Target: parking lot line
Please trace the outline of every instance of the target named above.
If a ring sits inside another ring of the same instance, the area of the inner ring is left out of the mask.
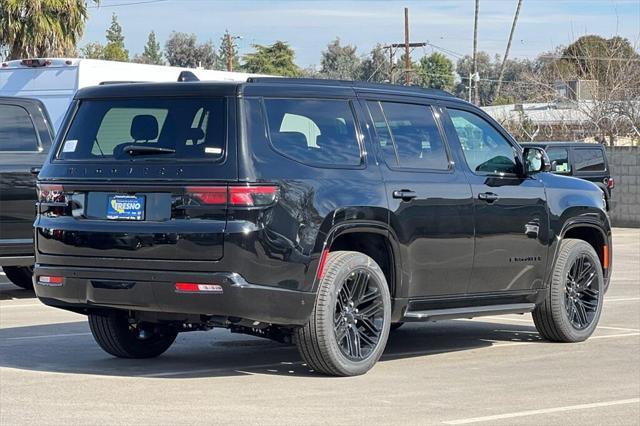
[[[619,297],[615,298],[608,298],[610,299],[605,298],[604,302],[621,302],[632,301],[636,301],[640,300],[640,297]]]
[[[479,319],[495,320],[496,322],[503,321],[507,321],[527,323],[533,324],[533,319],[526,320],[528,319],[512,318],[500,316],[487,316],[485,317],[480,317]],[[640,329],[621,327],[604,326],[598,325],[596,329],[605,329],[621,331],[625,331],[640,332]]]
[[[85,333],[77,333],[57,334],[33,336],[10,337],[4,339],[7,340],[18,340],[33,339],[52,338],[63,337],[80,336],[84,336],[91,335],[91,333]]]
[[[535,415],[571,411],[604,407],[619,405],[640,403],[640,398],[630,398],[632,399],[627,399],[592,403],[543,409],[522,411],[488,416],[462,419],[448,421],[444,421],[443,424],[456,425],[492,421],[506,419]]]

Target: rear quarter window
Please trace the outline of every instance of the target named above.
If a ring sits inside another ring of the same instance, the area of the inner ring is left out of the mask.
[[[206,99],[192,98],[187,99],[173,98],[149,98],[145,99],[111,99],[82,101],[57,154],[57,158],[63,160],[98,160],[102,159],[125,160],[150,158],[155,160],[164,159],[214,160],[223,158],[226,146],[226,103],[223,98],[210,98]],[[139,151],[147,149],[145,153],[133,156],[129,153],[132,146]]]
[[[270,141],[273,148],[283,155],[302,163],[311,165],[346,166],[357,166],[361,164],[361,154],[357,136],[355,120],[351,105],[348,100],[323,99],[279,99],[267,98],[263,100],[266,113]]]
[[[0,151],[11,152],[33,152],[38,151],[38,136],[32,120],[27,110],[20,106],[16,105],[0,104]]]
[[[582,172],[605,171],[605,162],[603,150],[596,148],[575,148],[572,153],[573,157],[574,169],[575,172]]]

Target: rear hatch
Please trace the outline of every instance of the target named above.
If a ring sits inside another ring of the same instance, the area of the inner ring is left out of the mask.
[[[154,96],[135,98],[103,98],[81,99],[66,132],[58,140],[56,151],[41,173],[39,185],[39,217],[37,223],[37,248],[40,253],[65,256],[138,259],[145,260],[213,261],[222,259],[229,184],[238,183],[234,125],[230,125],[229,111],[233,111],[233,98],[217,97],[168,97]]]

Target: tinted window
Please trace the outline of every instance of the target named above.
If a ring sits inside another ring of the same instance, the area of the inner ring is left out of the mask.
[[[264,99],[271,143],[276,150],[287,156],[304,163],[348,166],[359,165],[361,161],[360,149],[358,144],[354,117],[349,101],[340,100],[272,99]]]
[[[512,145],[490,124],[482,118],[466,111],[450,109],[448,111],[460,141],[465,158],[470,169],[474,172],[497,174],[507,173],[515,175],[518,171],[516,160],[516,152]]]
[[[445,148],[433,115],[432,109],[428,106],[422,105],[382,102],[381,104],[393,141],[397,156],[397,163],[400,167],[411,168],[438,169],[448,169],[449,165]]]
[[[141,159],[151,157],[190,159],[218,159],[223,156],[225,145],[225,107],[223,99],[185,99],[149,98],[136,100],[131,99],[95,100],[82,101],[58,154],[59,159],[95,159],[107,157],[118,160],[131,160],[131,156],[125,152],[125,147],[156,148],[164,148],[165,152],[149,152],[134,158]]]
[[[580,148],[578,149],[574,149],[573,154],[574,162],[573,160],[575,171],[577,172],[600,171],[604,171],[605,168],[603,151],[599,149],[584,149]]]
[[[38,145],[37,134],[32,121],[28,113],[24,108],[14,105],[0,105],[0,151],[37,151]]]
[[[571,169],[568,158],[568,151],[566,148],[558,147],[549,147],[546,151],[551,162],[552,172],[559,173],[570,173]]]

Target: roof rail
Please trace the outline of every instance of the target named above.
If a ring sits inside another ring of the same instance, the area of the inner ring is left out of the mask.
[[[247,83],[268,83],[291,84],[301,84],[350,87],[366,89],[396,91],[400,91],[409,93],[426,94],[448,97],[455,97],[455,95],[441,89],[424,88],[416,86],[407,86],[385,83],[373,83],[360,81],[325,79],[303,78],[260,77],[251,77],[247,79]]]
[[[114,80],[110,81],[103,81],[99,83],[100,86],[104,85],[121,84],[125,84],[142,83],[146,83],[146,81],[135,81],[117,80]]]

